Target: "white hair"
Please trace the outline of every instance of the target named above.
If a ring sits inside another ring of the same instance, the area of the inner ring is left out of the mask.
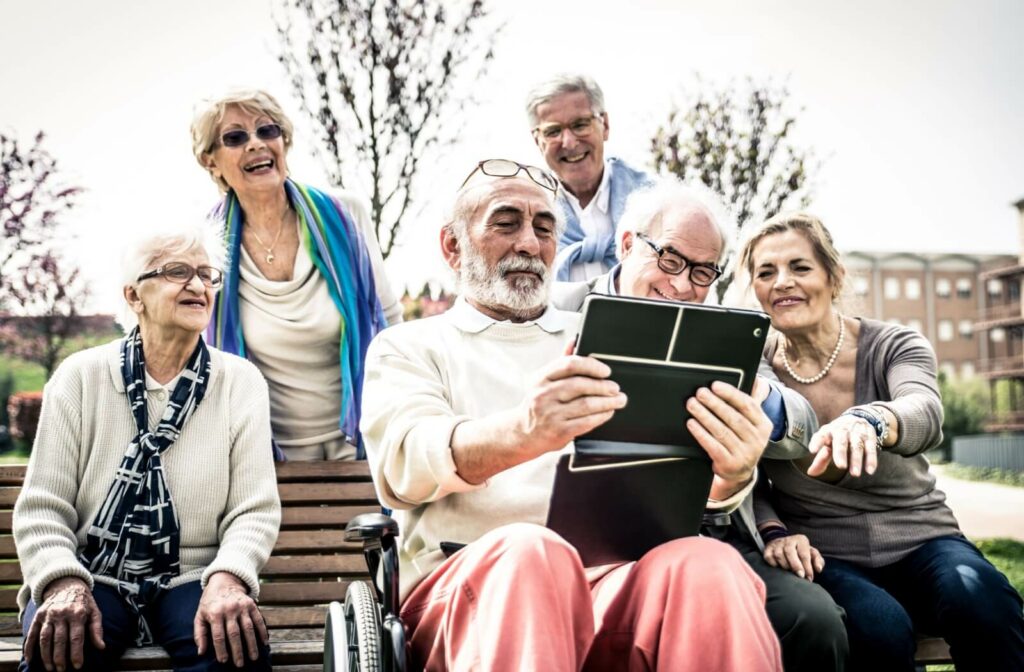
[[[563,73],[555,76],[535,86],[528,94],[526,104],[526,110],[531,128],[538,125],[537,108],[558,96],[566,94],[581,92],[586,94],[593,113],[599,115],[606,112],[604,101],[603,92],[595,80],[584,74]]]
[[[147,225],[146,230],[131,238],[122,250],[120,268],[121,276],[119,285],[123,288],[138,286],[138,277],[153,267],[157,261],[164,257],[199,249],[205,253],[211,266],[223,268],[226,252],[223,236],[223,223],[210,217],[200,217],[187,217],[183,223],[178,221],[162,221],[152,225]],[[127,333],[138,323],[137,315],[125,301],[116,317],[118,322]]]
[[[729,209],[717,194],[702,184],[687,185],[674,177],[662,177],[649,186],[633,192],[628,198],[624,211],[618,223],[616,233],[616,255],[621,259],[623,255],[622,240],[626,232],[639,233],[648,235],[655,226],[660,227],[665,212],[671,208],[686,204],[692,204],[707,211],[720,236],[722,244],[717,262],[721,265],[728,251],[731,234],[736,229],[733,217]]]

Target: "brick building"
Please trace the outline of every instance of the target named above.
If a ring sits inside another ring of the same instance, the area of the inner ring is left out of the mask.
[[[987,304],[989,292],[997,290],[995,284],[980,279],[990,270],[1018,263],[1017,257],[1006,255],[883,253],[848,251],[842,255],[849,274],[846,310],[850,313],[901,324],[918,330],[928,338],[935,348],[940,368],[952,377],[972,377],[978,372],[979,363],[987,360],[992,345],[983,335],[979,336],[976,324],[978,316]]]
[[[1024,198],[1013,204],[1017,208],[1019,216],[1020,255],[1003,264],[986,269],[979,278],[986,286],[985,299],[974,328],[988,346],[980,362],[980,373],[989,380],[993,400],[998,400],[999,411],[994,411],[986,428],[990,431],[1024,431],[1024,347],[1021,342],[1024,331],[1024,311],[1021,300],[1021,284],[1024,277]]]

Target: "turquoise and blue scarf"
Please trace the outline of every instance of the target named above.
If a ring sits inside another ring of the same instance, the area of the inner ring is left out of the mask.
[[[359,423],[365,355],[371,339],[387,325],[375,286],[370,258],[360,230],[338,200],[323,192],[288,179],[285,184],[286,193],[300,220],[303,243],[313,262],[327,282],[330,295],[340,315],[340,360],[342,391],[339,426],[357,448],[357,459],[365,459],[365,454],[359,432]],[[244,357],[246,353],[239,312],[239,260],[242,235],[243,213],[236,195],[230,190],[215,213],[226,222],[224,233],[228,254],[224,285],[215,302],[212,320],[206,331],[207,341],[219,349]],[[275,449],[275,458],[284,457]]]

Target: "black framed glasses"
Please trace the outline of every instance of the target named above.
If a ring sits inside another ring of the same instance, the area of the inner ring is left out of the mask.
[[[723,271],[717,265],[709,263],[699,263],[691,261],[684,256],[672,250],[663,248],[649,239],[646,235],[637,232],[636,237],[648,244],[658,257],[657,264],[660,270],[671,275],[677,275],[689,268],[688,278],[692,284],[703,287],[709,286],[722,275]]]
[[[482,160],[465,179],[459,188],[464,187],[475,173],[479,171],[486,175],[494,177],[514,177],[521,171],[525,171],[532,181],[544,188],[557,193],[559,183],[551,174],[541,168],[503,159]]]
[[[567,128],[578,138],[583,138],[589,135],[594,128],[594,121],[601,119],[601,115],[593,114],[592,115],[578,118],[565,125],[555,123],[551,123],[539,125],[533,129],[533,132],[538,133],[546,140],[553,140],[562,136],[565,128]]]
[[[220,142],[224,147],[233,148],[242,146],[249,142],[251,135],[246,129],[233,129],[224,132],[220,137]],[[275,123],[259,125],[255,130],[255,136],[262,141],[270,141],[281,137],[283,133],[281,126]]]
[[[219,288],[223,282],[223,274],[221,270],[212,266],[202,265],[196,268],[182,262],[170,262],[138,276],[137,281],[141,282],[146,279],[161,276],[169,282],[185,285],[189,283],[193,277],[198,275],[202,284],[211,289]]]

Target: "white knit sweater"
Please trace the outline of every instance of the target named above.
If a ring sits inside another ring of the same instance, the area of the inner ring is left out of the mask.
[[[204,586],[211,573],[227,570],[248,585],[252,597],[259,598],[258,572],[266,562],[276,540],[281,517],[272,458],[267,387],[258,370],[244,359],[210,348],[212,373],[204,399],[184,426],[178,440],[162,454],[164,472],[179,517],[181,574],[170,582],[170,588],[199,578]],[[57,578],[76,575],[92,586],[94,580],[113,585],[112,578],[91,575],[76,558],[86,543],[88,529],[106,496],[113,476],[136,430],[125,392],[119,365],[120,340],[74,354],[61,365],[46,386],[39,428],[22,491],[14,507],[13,532],[26,584],[17,598],[22,610],[30,597],[38,604],[47,585]],[[158,423],[168,399],[167,390],[150,379],[147,383],[148,416],[151,430]]]

